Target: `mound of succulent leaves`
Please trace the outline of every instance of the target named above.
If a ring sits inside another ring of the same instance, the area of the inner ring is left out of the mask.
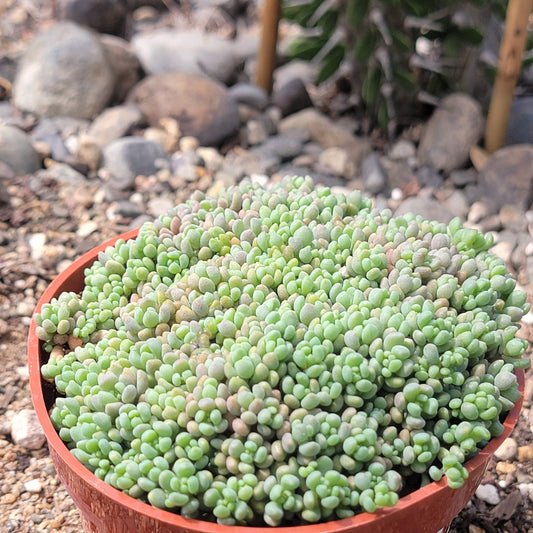
[[[155,506],[220,524],[284,525],[331,520],[394,505],[412,475],[422,484],[446,475],[449,486],[460,487],[468,474],[463,464],[503,429],[501,421],[520,396],[513,369],[530,366],[523,356],[528,342],[515,336],[528,304],[500,259],[488,251],[493,240],[453,219],[449,226],[410,215],[394,218],[389,210],[377,211],[357,190],[346,195],[315,186],[310,178],[292,177],[265,190],[245,181],[213,198],[199,193],[158,220],[143,225],[136,239],[109,246],[86,272],[82,293],[62,293],[36,315],[37,333],[51,357],[41,370],[45,379],[54,380],[59,393],[50,418],[74,456],[108,484]]]

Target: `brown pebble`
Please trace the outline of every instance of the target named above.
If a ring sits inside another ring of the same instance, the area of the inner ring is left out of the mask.
[[[499,474],[503,475],[513,473],[517,470],[516,469],[515,465],[507,462],[501,461],[496,464],[496,470]]]
[[[518,460],[521,462],[532,462],[533,460],[533,445],[527,445],[523,446],[519,446],[518,449]]]
[[[476,525],[472,524],[469,525],[468,533],[486,533],[486,530]]]

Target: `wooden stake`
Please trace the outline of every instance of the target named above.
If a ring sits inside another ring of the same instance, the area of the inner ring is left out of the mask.
[[[513,98],[514,90],[521,70],[523,54],[527,38],[528,19],[533,7],[533,0],[510,0],[508,5],[505,28],[500,49],[497,73],[487,120],[485,136],[485,147],[490,154],[500,148],[503,144],[507,127],[508,118]]]
[[[279,22],[281,14],[281,0],[265,0],[264,3],[262,17],[262,32],[260,46],[257,57],[257,66],[256,83],[270,94],[273,82],[273,74],[276,64],[276,50]]]

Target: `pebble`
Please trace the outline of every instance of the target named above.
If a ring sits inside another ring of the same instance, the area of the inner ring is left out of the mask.
[[[479,174],[478,182],[483,194],[497,204],[498,209],[507,204],[520,207],[524,211],[530,208],[530,199],[533,189],[533,145],[517,145],[502,148],[492,154]]]
[[[529,500],[533,502],[533,483],[518,483],[517,487],[522,495],[523,496],[529,498]]]
[[[272,97],[273,102],[281,111],[281,115],[284,117],[292,114],[307,108],[312,107],[313,104],[304,82],[299,78],[293,78],[274,90]]]
[[[525,231],[528,225],[525,211],[518,205],[504,204],[499,211],[499,216],[503,227],[507,230],[518,232]]]
[[[14,415],[12,422],[11,435],[14,443],[30,450],[35,450],[39,449],[44,445],[46,438],[44,433],[38,420],[37,415],[33,409],[24,409]]]
[[[136,104],[146,117],[150,125],[159,128],[160,120],[169,117],[179,117],[179,125],[182,135],[196,137],[202,146],[219,146],[225,141],[237,134],[240,124],[240,119],[237,104],[222,85],[204,77],[182,73],[172,72],[149,76],[144,79],[131,90],[128,96],[128,102]]]
[[[0,124],[0,162],[4,163],[14,172],[18,175],[24,175],[33,173],[41,167],[40,157],[32,145],[30,138],[23,132],[19,129],[13,126],[3,125]]]
[[[427,123],[422,136],[418,150],[418,157],[422,165],[427,165],[439,170],[450,171],[461,167],[468,162],[470,148],[478,143],[483,132],[484,120],[480,104],[467,94],[455,93],[444,98],[438,108]]]
[[[93,33],[71,22],[61,22],[40,33],[33,39],[21,58],[13,86],[13,97],[15,105],[22,110],[45,116],[65,116],[88,119],[93,118],[108,104],[114,90],[115,78],[102,47]]]
[[[533,462],[533,445],[525,445],[523,446],[519,446],[517,450],[517,454],[519,462]]]
[[[444,203],[447,208],[456,216],[464,220],[466,219],[469,210],[469,206],[467,201],[463,193],[459,190],[453,190],[451,194]]]
[[[228,93],[237,103],[246,105],[261,111],[265,109],[268,105],[269,101],[268,95],[264,89],[253,84],[249,83],[238,83],[229,88]]]
[[[333,147],[323,150],[320,154],[318,160],[319,164],[323,166],[334,175],[340,176],[349,179],[353,178],[355,175],[355,167],[349,156],[348,152],[346,149],[339,147]]]
[[[169,159],[163,148],[158,144],[140,137],[131,137],[123,137],[108,144],[103,150],[103,163],[105,167],[109,172],[110,179],[109,182],[110,186],[118,190],[126,190],[133,186],[136,176],[141,175],[149,176],[155,173],[160,167],[160,162]]]
[[[98,224],[94,221],[86,221],[81,224],[78,228],[76,232],[77,235],[82,238],[88,237],[91,234],[95,232],[98,228]]]
[[[510,110],[505,138],[505,145],[529,144],[533,144],[533,97],[529,96],[515,98],[513,102]]]
[[[266,128],[261,120],[256,120],[252,119],[247,122],[245,127],[246,135],[246,139],[249,145],[256,145],[261,143],[267,140],[268,134]]]
[[[486,217],[490,215],[496,215],[498,211],[498,207],[495,202],[490,200],[485,199],[475,201],[470,207],[468,215],[468,221],[472,223],[476,223],[480,221]]]
[[[411,212],[416,215],[420,215],[426,219],[431,220],[436,220],[440,222],[449,223],[454,217],[452,212],[438,201],[427,194],[427,190],[422,190],[418,196],[409,197],[402,201],[402,202],[395,211],[395,215],[398,216]]]
[[[267,158],[272,157],[278,158],[283,161],[294,158],[300,154],[302,150],[303,143],[300,138],[289,135],[276,135],[268,138],[265,142],[258,146],[255,152]]]
[[[480,484],[475,493],[476,497],[485,502],[491,505],[497,505],[501,500],[498,489],[497,487],[491,484]]]
[[[217,171],[221,169],[224,161],[224,159],[217,150],[211,147],[198,147],[196,153],[203,159],[206,169],[213,171]]]
[[[370,144],[368,139],[356,137],[347,129],[338,125],[327,116],[312,108],[300,111],[281,120],[279,127],[280,133],[285,133],[294,128],[306,129],[310,132],[312,140],[320,145],[324,148],[339,147],[346,148],[349,152],[350,158],[355,165],[359,165],[362,161],[363,157],[370,151]]]
[[[123,35],[126,29],[127,9],[127,4],[120,0],[57,0],[55,9],[56,15],[60,20],[69,20],[81,25],[87,26],[101,33]]]
[[[215,36],[196,31],[168,30],[164,29],[135,35],[132,41],[132,46],[144,69],[149,74],[158,74],[176,72],[209,77],[224,84],[230,84],[234,78],[241,61],[237,54],[235,54],[231,41]]]
[[[28,481],[23,484],[23,489],[25,492],[34,493],[40,493],[43,488],[42,482],[38,479],[33,479]]]
[[[434,169],[430,166],[423,166],[419,168],[416,174],[419,183],[421,187],[429,188],[438,189],[442,186],[444,180],[441,174]]]
[[[122,103],[125,99],[128,92],[140,79],[141,65],[130,43],[122,38],[112,35],[103,34],[99,36],[99,40],[104,50],[105,54],[115,76],[115,81],[114,88],[111,100],[112,103]]]
[[[455,170],[451,172],[449,177],[454,186],[462,188],[470,184],[473,184],[477,182],[477,178],[476,173],[471,169],[466,170]]]
[[[380,157],[376,152],[372,152],[363,160],[362,167],[362,175],[364,182],[366,191],[371,194],[376,195],[384,191],[387,186],[387,175],[385,170],[380,161]]]
[[[155,218],[168,212],[174,207],[174,203],[171,199],[166,196],[160,196],[149,200],[148,205],[148,212]]]
[[[416,156],[416,148],[413,142],[405,139],[400,139],[393,145],[388,154],[391,159],[397,160],[408,159]]]
[[[468,533],[486,533],[486,530],[474,524],[469,524],[468,529]]]

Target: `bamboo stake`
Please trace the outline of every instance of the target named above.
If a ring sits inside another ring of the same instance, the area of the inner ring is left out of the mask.
[[[257,66],[256,83],[270,94],[273,82],[273,74],[276,64],[276,50],[279,22],[281,14],[281,0],[265,0],[264,3],[262,17],[262,32],[260,46],[257,57]]]
[[[507,126],[508,118],[513,98],[513,93],[521,70],[523,54],[527,37],[527,29],[529,16],[533,7],[533,0],[510,0],[508,5],[505,28],[500,48],[497,72],[487,120],[485,136],[485,147],[490,154],[500,148],[503,144]]]

